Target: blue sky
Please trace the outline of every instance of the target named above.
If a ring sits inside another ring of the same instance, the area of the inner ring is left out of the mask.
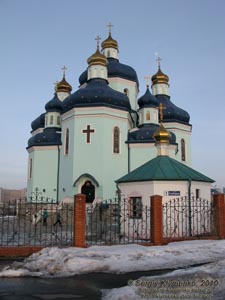
[[[61,67],[65,64],[68,68],[66,79],[73,87],[73,91],[77,90],[79,76],[87,67],[86,59],[96,50],[95,36],[100,35],[104,40],[108,34],[108,30],[106,26],[110,21],[114,24],[112,34],[119,44],[119,55],[120,61],[133,67],[137,72],[140,84],[140,97],[145,91],[145,82],[144,78],[146,74],[152,75],[157,72],[156,51],[162,58],[161,64],[162,70],[170,77],[170,90],[171,100],[180,107],[188,111],[191,117],[190,121],[193,126],[192,141],[192,150],[193,168],[216,180],[215,186],[220,187],[225,186],[225,119],[224,115],[225,105],[225,0],[141,0],[137,1],[123,0],[106,1],[100,0],[92,1],[60,0],[0,0],[0,34],[1,38],[0,65],[1,104],[0,133],[1,140],[0,157],[0,187],[11,188],[22,188],[26,186],[27,168],[27,156],[26,148],[31,129],[30,124],[36,117],[44,111],[44,105],[52,98],[54,91],[54,82],[61,79],[62,75]]]

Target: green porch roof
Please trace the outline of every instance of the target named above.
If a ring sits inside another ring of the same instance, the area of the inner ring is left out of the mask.
[[[137,168],[131,172],[117,180],[116,183],[118,183],[148,181],[192,181],[209,182],[213,183],[214,180],[189,167],[178,161],[167,156],[157,156],[157,157],[149,161],[143,165]]]

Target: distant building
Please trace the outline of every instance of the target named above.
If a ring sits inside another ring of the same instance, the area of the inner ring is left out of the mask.
[[[0,188],[0,203],[13,202],[19,199],[24,199],[26,196],[26,188],[19,190],[15,190]]]

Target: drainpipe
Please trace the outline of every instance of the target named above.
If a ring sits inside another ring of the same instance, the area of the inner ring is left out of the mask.
[[[192,215],[191,206],[191,181],[189,178],[188,185],[188,213],[189,229],[189,236],[192,236],[192,220],[191,213]]]
[[[60,150],[59,145],[57,146],[58,150],[58,159],[57,174],[57,192],[56,199],[56,203],[59,203],[59,177],[60,163]]]
[[[121,189],[120,191],[117,181],[116,183],[117,192],[118,198],[118,211],[119,209],[118,214],[119,218],[118,219],[118,231],[120,237],[121,231],[121,224],[120,219],[121,213],[120,215],[121,209]]]
[[[128,173],[130,173],[130,145],[128,142]]]

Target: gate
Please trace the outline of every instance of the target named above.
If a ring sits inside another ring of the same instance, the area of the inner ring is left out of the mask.
[[[206,199],[182,197],[170,200],[163,205],[163,238],[173,238],[196,237],[209,236],[213,235],[215,231],[214,220],[214,207],[212,202]]]
[[[115,199],[109,200],[93,205],[87,205],[86,212],[86,244],[109,244],[148,243],[150,242],[150,212],[151,214],[150,206],[145,206],[137,200],[137,198],[128,199],[125,198],[121,199]]]
[[[38,202],[28,202],[26,200],[18,200],[13,202],[1,203],[0,206],[0,246],[40,246],[73,245],[73,235],[74,209],[72,205],[58,205],[53,201],[46,199],[44,203]]]

